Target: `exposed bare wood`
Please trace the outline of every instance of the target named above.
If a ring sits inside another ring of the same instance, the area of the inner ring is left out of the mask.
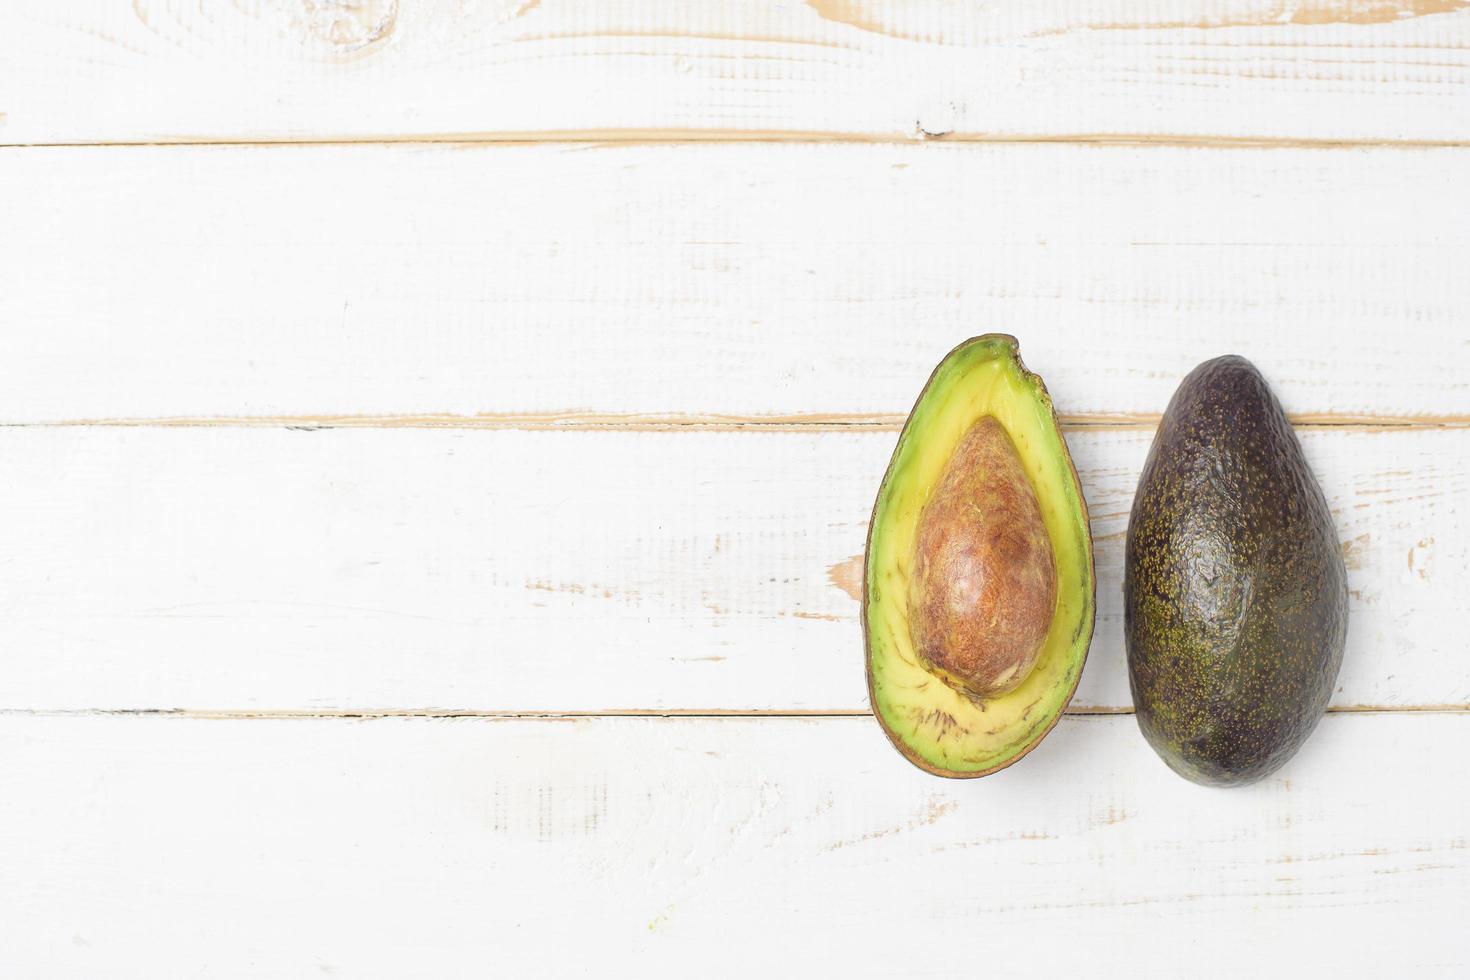
[[[900,432],[906,416],[856,413],[817,413],[763,416],[681,414],[673,415],[567,413],[485,413],[474,415],[337,415],[229,417],[218,416],[135,418],[67,419],[50,422],[0,422],[0,427],[221,427],[330,429],[341,428],[430,428],[523,431],[612,429],[626,431],[851,431],[855,429]],[[1390,416],[1287,413],[1298,429],[1461,428],[1470,426],[1470,416]],[[1156,414],[1058,414],[1062,426],[1070,431],[1089,428],[1154,430],[1163,416]]]
[[[587,711],[505,711],[441,708],[281,709],[241,710],[194,708],[104,709],[28,709],[0,708],[0,716],[21,716],[42,718],[93,717],[153,717],[204,720],[338,720],[351,721],[393,719],[486,719],[549,720],[611,718],[692,719],[794,719],[872,717],[867,709],[649,709],[621,708]],[[1412,713],[1451,714],[1470,712],[1470,703],[1427,705],[1329,705],[1328,714],[1361,714]],[[1064,715],[1082,717],[1136,714],[1132,707],[1081,706],[1070,705]]]
[[[30,149],[125,147],[132,148],[281,147],[394,146],[532,146],[550,143],[615,148],[697,143],[757,144],[766,143],[837,144],[904,146],[931,142],[1013,145],[1081,145],[1134,147],[1305,150],[1409,150],[1470,148],[1470,139],[1353,139],[1164,135],[1082,132],[1048,135],[1010,135],[980,131],[886,135],[814,131],[797,132],[746,130],[657,129],[615,129],[396,135],[389,134],[319,138],[294,138],[286,135],[225,139],[171,138],[139,140],[113,139],[0,143],[0,153]]]

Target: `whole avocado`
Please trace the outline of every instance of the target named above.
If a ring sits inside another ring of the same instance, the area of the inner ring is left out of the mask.
[[[1166,410],[1140,478],[1127,535],[1124,593],[1129,676],[1138,722],[1146,739],[1170,767],[1190,780],[1207,785],[1240,785],[1260,779],[1282,766],[1310,735],[1326,709],[1341,664],[1347,628],[1346,573],[1329,508],[1288,419],[1259,371],[1246,358],[1230,355],[1204,362],[1184,379]]]

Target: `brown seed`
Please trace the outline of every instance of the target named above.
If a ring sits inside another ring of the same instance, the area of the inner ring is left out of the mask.
[[[916,654],[931,671],[957,690],[978,698],[990,698],[1019,687],[1034,667],[1049,629],[1056,605],[1057,581],[1053,551],[1035,493],[1009,434],[993,415],[980,418],[963,437],[919,518],[909,596],[910,628]]]

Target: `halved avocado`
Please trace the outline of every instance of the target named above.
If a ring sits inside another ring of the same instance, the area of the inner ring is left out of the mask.
[[[864,570],[864,628],[870,701],[876,717],[899,752],[920,768],[945,777],[978,777],[1003,769],[1027,753],[1050,731],[1077,688],[1095,622],[1095,578],[1087,506],[1043,380],[1023,367],[1014,336],[990,334],[967,340],[944,358],[928,381],[907,420],[878,493],[869,529]]]

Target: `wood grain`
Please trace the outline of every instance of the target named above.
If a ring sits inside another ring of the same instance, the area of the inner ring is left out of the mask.
[[[542,425],[701,421],[898,424],[932,367],[959,339],[992,329],[1014,332],[1066,418],[1155,419],[1188,369],[1229,350],[1253,357],[1297,419],[1470,423],[1470,289],[1470,206],[1462,189],[1470,150],[1340,152],[1043,146],[775,146],[110,148],[0,151],[0,283],[0,377],[0,421],[269,417],[303,425],[379,416],[437,424]]]
[[[561,0],[16,1],[0,13],[0,527],[0,976],[32,977],[589,975],[793,976],[1116,975],[1144,978],[1465,976],[1463,910],[1470,905],[1470,790],[1456,777],[1470,746],[1470,662],[1462,655],[1470,549],[1470,289],[1470,5],[1460,0],[1186,0],[960,4],[947,0],[577,4]],[[1073,711],[1025,763],[973,786],[930,779],[900,760],[867,716],[857,616],[865,520],[898,426],[931,366],[959,339],[992,329],[1013,332],[1055,396],[1092,510],[1099,584],[1098,633]],[[1351,582],[1349,647],[1330,715],[1287,769],[1244,791],[1202,791],[1167,772],[1129,718],[1118,593],[1127,511],[1158,413],[1187,369],[1226,350],[1256,359],[1292,413],[1333,510]]]
[[[1075,138],[1467,142],[1470,138],[1470,12],[1460,0],[1172,0],[1144,5],[1117,0],[974,5],[936,0],[682,3],[657,0],[590,5],[558,0],[365,0],[353,3],[271,0],[226,4],[21,0],[8,5],[0,23],[0,139],[11,144],[244,140],[758,137],[918,139]]]
[[[1025,763],[976,784],[954,784],[920,774],[897,756],[870,719],[486,721],[253,721],[0,717],[1,918],[7,924],[0,965],[23,975],[137,977],[223,975],[394,977],[478,973],[581,977],[636,958],[643,975],[953,976],[955,936],[961,932],[999,976],[1033,972],[1039,951],[1057,972],[1162,978],[1254,976],[1287,967],[1299,977],[1464,976],[1463,911],[1470,899],[1469,792],[1464,781],[1444,778],[1470,750],[1470,715],[1329,716],[1299,756],[1264,784],[1226,792],[1201,789],[1172,775],[1145,745],[1131,717],[1067,718]]]
[[[0,708],[47,710],[364,711],[863,711],[866,706],[856,594],[866,521],[895,437],[892,432],[526,432],[481,430],[25,427],[0,429],[0,511],[25,517],[1,527]],[[1470,429],[1347,431],[1333,428],[1304,433],[1304,449],[1329,498],[1349,568],[1351,621],[1337,707],[1470,706],[1470,676],[1457,627],[1470,613],[1464,588],[1470,547],[1461,501],[1470,489]],[[1130,705],[1121,639],[1121,555],[1128,510],[1152,432],[1088,428],[1068,432],[1097,538],[1098,626],[1075,706],[1084,710],[1126,710]]]

